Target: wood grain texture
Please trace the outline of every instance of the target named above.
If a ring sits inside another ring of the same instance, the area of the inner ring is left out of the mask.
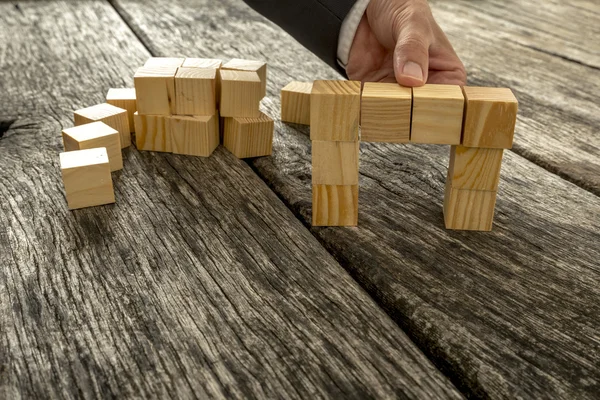
[[[319,141],[311,141],[312,163],[312,181],[313,185],[358,185],[359,167],[359,142]]]
[[[210,156],[219,144],[218,115],[209,116],[171,116],[165,118],[165,127],[170,143],[171,153],[179,154],[206,157]]]
[[[228,61],[222,65],[222,69],[226,70],[247,71],[252,72],[256,72],[260,78],[261,84],[261,100],[266,94],[267,72],[267,63],[263,61],[252,60],[238,59],[237,58]]]
[[[76,110],[74,113],[74,125],[76,126],[93,122],[99,121],[103,122],[118,131],[120,134],[121,147],[124,148],[131,146],[131,131],[127,114],[127,110],[107,103],[103,103]]]
[[[461,143],[461,135],[463,123],[464,97],[460,86],[454,85],[447,85],[427,84],[421,87],[413,88],[413,103],[410,141],[414,143],[439,144],[445,144],[456,145]]]
[[[134,115],[135,134],[136,148],[141,151],[172,152],[171,140],[171,136],[167,130],[166,123],[167,116],[157,115],[140,115],[137,111]]]
[[[130,132],[134,132],[134,122],[133,115],[137,110],[135,88],[109,88],[106,98],[106,103],[110,104],[117,107],[127,110],[128,119]]]
[[[138,112],[143,115],[167,115],[176,114],[175,83],[176,66],[158,65],[154,66],[144,66],[137,69],[134,76],[134,81],[136,92],[136,102]]]
[[[274,130],[274,120],[271,118],[261,113],[259,118],[224,118],[223,141],[223,146],[238,158],[246,158],[268,156],[272,154],[272,146]]]
[[[306,125],[310,125],[310,94],[312,90],[313,82],[304,82],[292,81],[281,89],[281,121]]]
[[[486,231],[492,230],[497,193],[496,191],[461,189],[452,187],[452,181],[447,181],[445,189],[443,206],[444,220],[446,229],[459,230]]]
[[[196,115],[208,116],[216,114],[216,76],[219,70],[215,69],[192,67],[182,67],[177,70],[175,77],[175,84],[176,114],[181,115]]]
[[[499,183],[503,153],[503,149],[470,148],[462,146],[451,146],[447,180],[453,188],[462,189],[497,191]]]
[[[94,122],[62,130],[62,135],[64,150],[69,151],[99,148],[105,148],[108,156],[111,171],[122,169],[123,165],[120,138],[120,132],[102,122]]]
[[[109,87],[131,85],[134,71],[149,55],[108,3],[100,2],[21,2],[0,4],[0,46],[0,66],[7,79],[0,79],[0,107],[3,118],[16,119],[0,140],[0,369],[0,397],[8,399],[31,398],[375,398],[460,398],[459,394],[312,236],[248,166],[220,148],[209,158],[195,158],[169,154],[137,151],[133,146],[124,151],[125,168],[114,175],[117,204],[68,212],[63,201],[59,164],[60,130],[71,123],[72,109],[102,101]]]
[[[220,69],[220,93],[219,110],[222,117],[236,117],[259,118],[260,114],[259,108],[261,97],[261,83],[259,75],[255,72],[248,71],[228,70]]]
[[[505,152],[494,229],[491,233],[449,231],[444,228],[442,208],[449,149],[442,146],[412,146],[364,143],[361,147],[360,219],[358,228],[313,228],[313,233],[430,357],[468,396],[483,398],[528,398],[595,399],[598,391],[600,355],[596,350],[599,337],[599,279],[600,203],[598,197],[548,172],[510,151]],[[597,179],[597,139],[591,135],[598,127],[594,92],[597,78],[580,65],[520,47],[499,38],[496,32],[506,32],[493,15],[478,20],[470,12],[440,12],[442,0],[433,0],[434,12],[467,62],[472,85],[513,88],[522,104],[513,149],[520,152],[530,142],[538,154],[549,154],[550,161],[582,180]],[[340,79],[339,75],[278,28],[236,0],[213,1],[157,1],[151,10],[134,1],[116,3],[119,10],[157,55],[201,47],[210,55],[231,59],[242,51],[244,57],[265,59],[269,64],[268,96],[263,100],[263,109],[271,116],[279,115],[279,89],[291,80]],[[308,128],[276,123],[273,156],[249,161],[252,166],[307,226],[312,222],[309,142]],[[232,38],[209,46],[203,39],[209,34]],[[200,34],[195,19],[206,19],[213,27]],[[258,38],[262,40],[238,41],[239,37]],[[447,8],[455,7],[456,2],[443,1]],[[527,1],[528,7],[539,7],[539,3]],[[581,135],[581,139],[570,146],[568,142]],[[477,3],[485,9],[487,1]],[[578,79],[587,76],[585,85]],[[583,160],[589,164],[577,166]]]
[[[312,189],[312,226],[356,226],[358,222],[358,194],[359,188],[357,184],[353,185],[337,185],[313,184]]]
[[[366,142],[378,142],[401,143],[409,142],[411,126],[412,94],[411,88],[406,88],[394,83],[365,82],[361,97],[360,123],[361,127],[361,141]]]
[[[310,102],[311,109],[310,114],[310,140],[333,141],[357,141],[360,115],[360,103],[361,83],[356,81],[330,80],[315,80],[312,87]]]

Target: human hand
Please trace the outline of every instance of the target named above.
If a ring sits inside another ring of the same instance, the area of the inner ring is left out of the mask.
[[[357,30],[350,52],[346,71],[350,79],[365,81],[397,82],[404,86],[420,86],[427,83],[466,85],[466,72],[464,67],[446,36],[434,19],[427,0],[371,0]]]

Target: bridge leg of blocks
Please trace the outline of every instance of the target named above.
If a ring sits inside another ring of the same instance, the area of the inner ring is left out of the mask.
[[[448,173],[448,181],[451,182],[452,187],[458,189],[497,191],[498,188],[503,154],[503,149],[472,148],[461,146],[451,146],[450,159]]]
[[[119,170],[123,168],[122,154],[120,136],[118,131],[102,122],[95,122],[66,129],[62,131],[62,138],[65,151],[72,151],[97,148],[106,148],[106,150],[109,161],[111,171]]]
[[[492,228],[497,192],[494,191],[459,189],[453,188],[450,182],[446,182],[444,205],[443,209],[446,229],[463,230],[490,231]]]
[[[441,144],[457,145],[461,143],[461,134],[463,121],[464,101],[464,97],[460,86],[452,85],[446,85],[428,84],[421,87],[413,88],[413,98],[412,119],[411,136],[410,141],[414,143]]]
[[[65,152],[60,154],[60,164],[68,207],[70,210],[113,203],[115,202],[109,159],[105,148],[94,148],[92,149],[80,150]]]
[[[378,142],[401,143],[409,142],[411,125],[412,93],[411,88],[402,87],[394,83],[386,83],[366,82],[364,86],[361,99],[361,141],[366,142]]]
[[[175,75],[175,83],[176,115],[214,115],[216,111],[216,80],[217,70],[206,68],[186,68],[180,67]]]
[[[356,226],[358,222],[358,185],[313,185],[312,190],[312,226]]]
[[[74,114],[74,125],[77,126],[93,122],[99,121],[103,122],[118,131],[120,135],[121,145],[122,149],[131,145],[131,132],[128,119],[127,110],[114,106],[110,104],[104,103],[78,110]]]
[[[171,152],[171,137],[166,128],[166,121],[167,117],[160,115],[140,115],[137,111],[134,115],[134,119],[136,146],[138,150],[143,151]]]
[[[136,93],[134,88],[111,88],[108,92],[106,98],[106,103],[118,107],[127,111],[130,132],[134,132],[134,124],[133,115],[137,110],[136,97]]]
[[[221,69],[227,70],[231,70],[253,72],[257,73],[261,82],[260,96],[261,100],[266,94],[267,72],[267,65],[265,62],[250,60],[237,59],[233,59],[223,65]]]
[[[313,88],[311,92],[310,103],[311,108],[310,115],[310,139],[324,141],[358,141],[358,130],[360,114],[360,103],[361,83],[356,81],[322,81],[318,80],[313,83]]]
[[[221,94],[219,105],[222,117],[260,118],[259,104],[262,98],[261,91],[261,82],[259,76],[256,72],[229,70],[220,70]]]
[[[312,181],[313,185],[358,185],[359,167],[359,142],[319,141],[312,141]]]
[[[137,100],[137,111],[142,115],[167,115],[176,114],[175,87],[175,77],[178,67],[174,66],[145,66],[138,69],[134,76],[134,82]]]
[[[285,86],[281,91],[281,121],[306,125],[310,125],[310,95],[312,90],[313,84],[312,82],[298,82],[294,81]]]
[[[238,158],[244,158],[257,157],[271,155],[274,129],[274,121],[269,117],[261,113],[260,118],[224,118],[223,145]]]
[[[172,116],[166,118],[166,129],[170,137],[171,151],[176,154],[180,154],[207,157],[210,156],[219,144],[218,114],[210,116]]]

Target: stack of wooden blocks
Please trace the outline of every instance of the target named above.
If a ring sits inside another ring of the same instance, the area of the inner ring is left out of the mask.
[[[308,109],[311,131],[313,179],[313,226],[356,226],[358,219],[358,161],[359,123],[361,141],[371,142],[451,144],[450,160],[445,192],[444,207],[445,227],[449,229],[489,231],[492,227],[503,151],[512,147],[518,103],[510,89],[497,88],[463,87],[452,85],[427,85],[411,89],[391,83],[365,83],[361,93],[361,82],[345,81],[315,81],[309,93],[307,84],[294,82],[282,89],[282,121],[307,124],[306,110]]]
[[[65,152],[60,155],[63,178],[69,209],[73,209],[111,203],[115,202],[110,172],[123,168],[121,149],[131,145],[131,132],[134,127],[137,150],[144,150],[207,157],[211,155],[220,142],[238,158],[257,157],[271,154],[274,128],[274,121],[259,111],[260,102],[266,93],[267,66],[264,62],[236,59],[224,64],[218,59],[152,57],[134,75],[135,89],[109,89],[106,103],[76,111],[74,118],[75,127],[63,130],[63,141]]]

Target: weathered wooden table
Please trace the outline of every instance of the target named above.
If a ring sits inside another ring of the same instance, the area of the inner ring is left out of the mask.
[[[514,150],[506,152],[493,233],[452,232],[444,230],[441,209],[448,149],[444,147],[362,144],[359,228],[310,228],[310,148],[307,128],[277,122],[273,156],[242,163],[221,148],[208,159],[125,150],[125,168],[115,174],[116,205],[67,212],[58,167],[61,127],[71,126],[72,110],[101,102],[109,87],[132,85],[133,71],[150,55],[263,59],[269,62],[270,78],[263,110],[277,120],[280,88],[289,81],[340,78],[337,73],[239,0],[117,1],[0,2],[0,324],[0,398],[127,397],[323,398],[532,398],[597,399],[600,393],[600,10],[597,1],[433,0],[434,13],[468,67],[470,85],[513,87],[521,103]]]

